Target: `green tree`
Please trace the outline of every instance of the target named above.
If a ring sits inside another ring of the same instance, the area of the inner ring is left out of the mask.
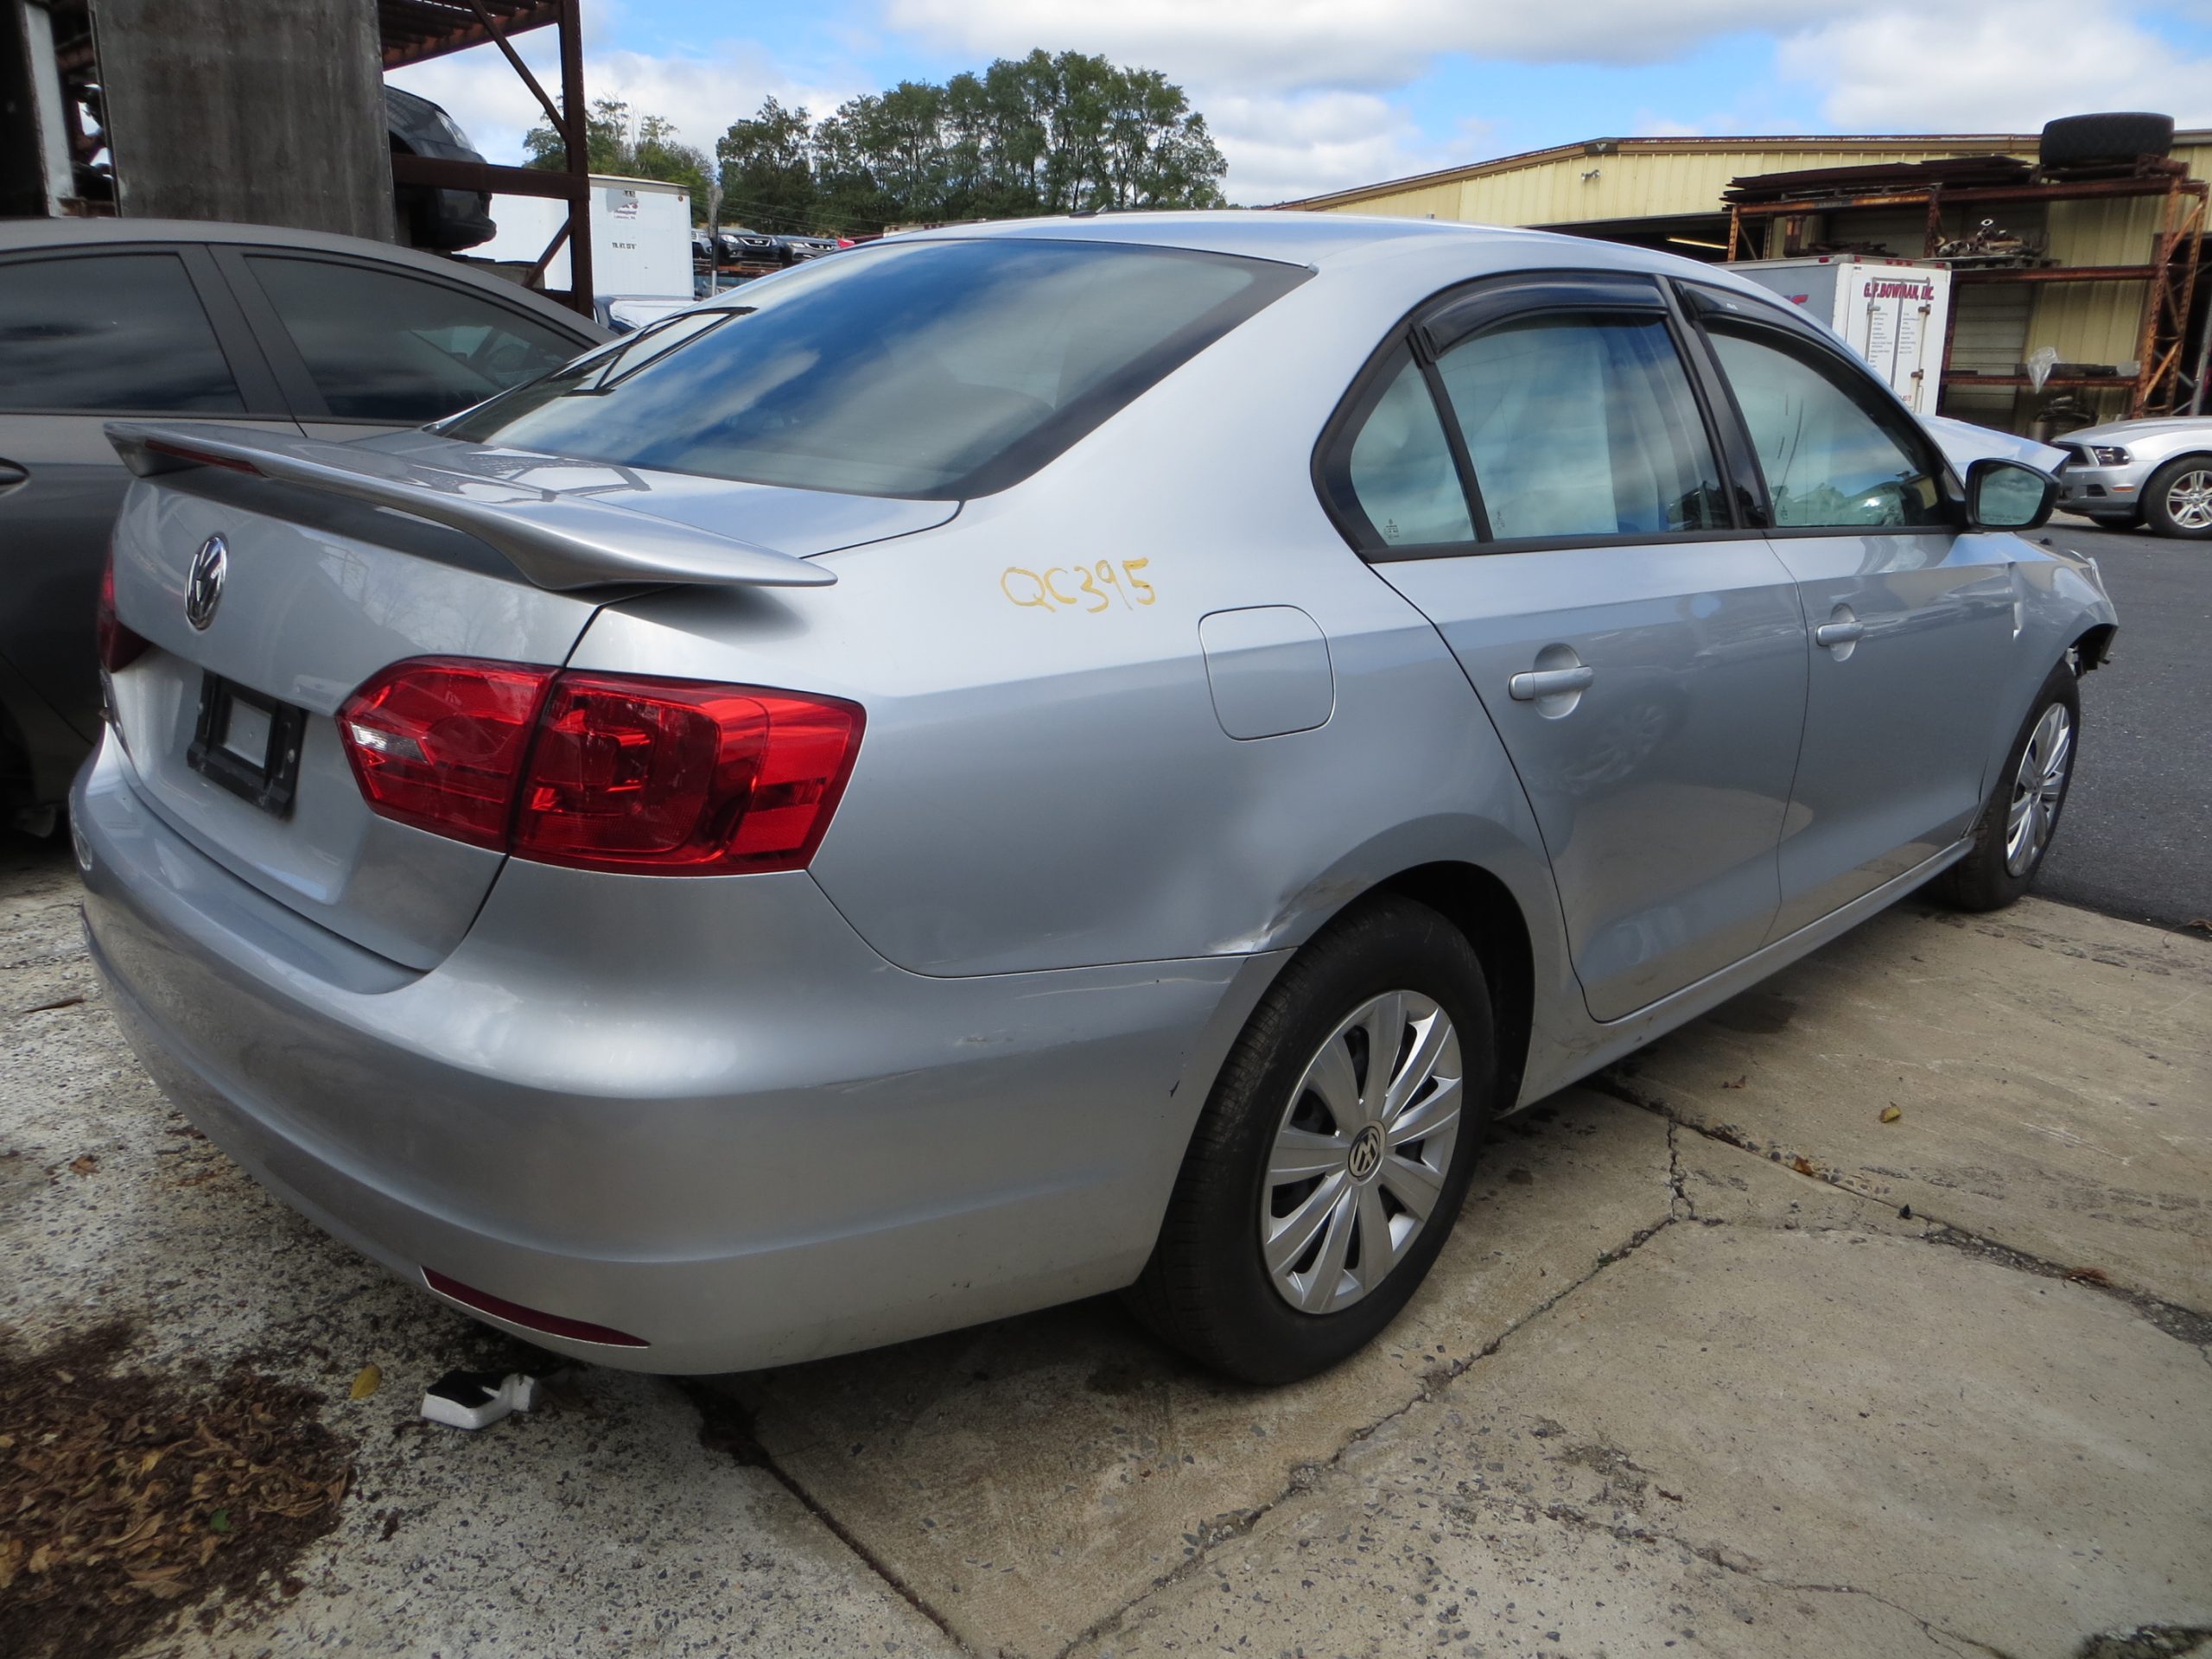
[[[680,143],[675,124],[656,114],[634,115],[624,99],[594,99],[586,122],[588,167],[591,173],[650,179],[682,185],[690,193],[695,219],[704,217],[709,181],[706,158],[697,148]],[[548,122],[530,129],[524,140],[530,166],[559,170],[567,165],[566,143]]]
[[[779,233],[804,232],[812,227],[817,205],[817,186],[810,153],[812,126],[805,109],[786,109],[770,96],[754,117],[733,123],[714,147],[724,196],[724,218]]]

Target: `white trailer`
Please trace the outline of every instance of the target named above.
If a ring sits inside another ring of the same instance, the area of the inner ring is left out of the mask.
[[[589,204],[594,296],[691,299],[693,293],[692,225],[689,192],[682,187],[654,181],[593,175]],[[556,199],[504,195],[495,196],[492,212],[499,231],[490,241],[471,251],[471,257],[507,264],[536,262],[564,220],[567,205]],[[565,245],[547,265],[545,287],[565,290],[570,283],[569,253]]]
[[[1726,267],[1808,311],[1836,331],[1917,414],[1935,414],[1952,302],[1950,269],[1904,259],[1854,253],[1737,263]]]

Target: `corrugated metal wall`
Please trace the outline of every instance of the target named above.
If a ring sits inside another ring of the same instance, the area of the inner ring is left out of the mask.
[[[2010,153],[2033,160],[2037,141],[2030,138],[1940,140],[1921,146],[1891,148],[1885,141],[1747,140],[1706,148],[1693,141],[1624,141],[1615,155],[1548,152],[1388,188],[1319,203],[1322,210],[1515,226],[1539,226],[1714,213],[1723,207],[1722,194],[1735,176],[1873,162],[1904,162],[1968,154]],[[2135,281],[2039,285],[1961,284],[1955,302],[1953,365],[2011,374],[2038,346],[2050,346],[2068,363],[2125,364],[2137,354],[2146,285]],[[2142,264],[2151,261],[2164,218],[2164,198],[2024,205],[1976,211],[2016,233],[2048,237],[2050,256],[2067,266]],[[1923,248],[1924,213],[1916,207],[1834,215],[1808,230],[1820,239],[1882,242],[1904,257],[1917,257]],[[1947,396],[1946,411],[2003,424],[2015,408],[2013,390],[1968,388]],[[2196,179],[2212,177],[2212,136],[2189,132],[2173,151]],[[2079,394],[2106,414],[2119,412],[2126,394],[2116,391]],[[1964,211],[1955,208],[1945,216],[1948,234],[1972,228]]]

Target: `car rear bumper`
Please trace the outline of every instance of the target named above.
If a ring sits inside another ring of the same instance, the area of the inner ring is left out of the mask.
[[[695,879],[613,877],[511,863],[462,945],[424,974],[385,963],[292,914],[202,855],[151,810],[105,750],[80,777],[73,800],[91,947],[127,1037],[159,1084],[193,1121],[289,1205],[417,1284],[427,1268],[508,1302],[635,1335],[646,1347],[607,1347],[494,1319],[550,1348],[627,1369],[673,1372],[749,1370],[901,1339],[1116,1287],[1141,1268],[1212,1072],[1280,958],[1232,957],[964,979],[934,979],[899,970],[868,949],[804,874]]]

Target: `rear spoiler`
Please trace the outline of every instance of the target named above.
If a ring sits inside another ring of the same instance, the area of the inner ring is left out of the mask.
[[[106,423],[107,435],[130,471],[143,478],[207,466],[347,497],[467,532],[500,552],[531,584],[556,591],[626,583],[815,587],[834,584],[835,572],[798,557],[632,511],[585,494],[443,470],[361,447],[221,425],[170,426],[119,422]],[[570,465],[552,458],[521,457],[517,472]],[[595,465],[601,477],[626,469]]]

